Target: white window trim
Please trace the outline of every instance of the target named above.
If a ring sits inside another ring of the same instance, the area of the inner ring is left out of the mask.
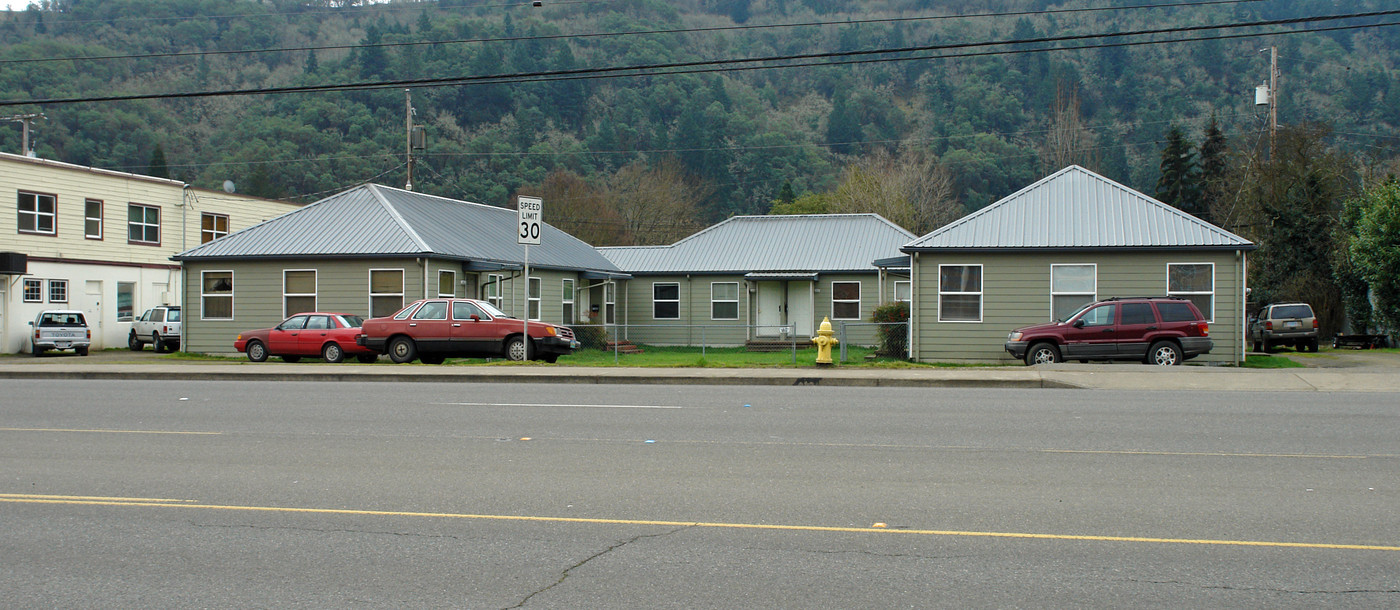
[[[615,315],[616,309],[616,296],[617,292],[616,283],[609,279],[604,285],[604,324],[616,324],[616,319]]]
[[[47,298],[49,303],[69,303],[69,295],[68,280],[64,279],[49,279],[47,282]],[[61,289],[62,293],[62,299],[54,299],[56,288]]]
[[[1061,263],[1059,264],[1051,264],[1050,285],[1049,314],[1049,319],[1052,320],[1056,319],[1055,310],[1055,297],[1060,296],[1089,296],[1089,303],[1097,302],[1097,286],[1098,282],[1097,273],[1097,263]],[[1057,292],[1055,289],[1055,268],[1060,267],[1082,267],[1088,266],[1093,268],[1093,291],[1088,293],[1080,292]]]
[[[319,275],[316,269],[284,269],[283,286],[283,295],[282,302],[284,319],[294,314],[304,312],[297,312],[287,311],[286,307],[287,297],[306,297],[308,296],[313,298],[313,307],[310,311],[319,311],[319,301],[318,297],[319,287]],[[308,293],[289,293],[287,290],[287,274],[291,272],[311,272],[313,277],[313,286],[316,292]]]
[[[542,278],[538,277],[529,277],[527,283],[527,309],[526,313],[530,321],[541,321],[543,312],[542,307],[543,285]],[[539,288],[538,295],[532,294],[536,285]],[[530,309],[535,309],[534,315],[530,317]]]
[[[456,272],[451,270],[439,270],[437,286],[437,298],[455,298],[457,282],[456,277]],[[453,292],[445,294],[441,292],[443,275],[447,275],[451,277],[449,284]]]
[[[200,280],[200,320],[232,320],[236,318],[236,296],[237,282],[235,273],[231,268],[222,270],[209,270],[201,271]],[[228,274],[232,288],[228,294],[205,294],[205,276],[212,273]],[[230,300],[229,317],[212,318],[207,316],[206,297],[226,298]]]
[[[833,281],[829,286],[831,297],[831,320],[861,320],[861,302],[863,290],[862,281]],[[851,299],[836,299],[836,284],[855,284],[857,287],[857,298],[853,301]],[[838,317],[836,314],[836,307],[837,303],[850,303],[852,302],[856,304],[857,315],[854,317]]]
[[[229,234],[229,230],[231,223],[228,215],[210,212],[201,212],[201,222],[200,227],[201,239],[201,243],[209,243],[203,239],[206,234],[213,235],[208,241],[213,241]],[[225,222],[226,231],[218,231],[216,222],[214,228],[209,230],[204,229],[203,220],[205,216],[216,218],[222,218]]]
[[[128,230],[127,237],[129,243],[145,245],[160,245],[162,237],[161,224],[161,208],[158,206],[132,202],[128,204]],[[145,209],[152,209],[156,210],[157,220],[155,224],[145,223],[145,212],[143,210],[141,222],[134,222],[130,220],[130,211],[133,207]],[[133,226],[148,227],[154,227],[156,230],[156,241],[149,241],[145,240],[145,231],[141,230],[142,239],[138,240],[131,238],[131,230]]]
[[[1217,299],[1216,294],[1217,280],[1215,262],[1170,262],[1166,264],[1166,296],[1179,296],[1187,298],[1196,295],[1210,295],[1210,312],[1202,312],[1207,322],[1214,323],[1214,313]],[[1207,292],[1195,291],[1170,291],[1172,266],[1185,266],[1187,265],[1209,265],[1211,272],[1211,290]]]
[[[22,301],[26,303],[43,303],[45,294],[45,285],[43,279],[31,279],[27,278],[23,280],[22,289]],[[37,286],[36,292],[38,296],[37,299],[31,299],[29,290],[27,289],[31,286]]]
[[[570,278],[563,278],[561,282],[561,322],[566,325],[576,324],[577,312],[575,308],[576,304],[576,284],[574,280]],[[569,311],[572,315],[566,316],[565,311]],[[563,287],[568,286],[567,290]]]
[[[894,281],[894,290],[892,296],[892,300],[895,302],[900,302],[911,303],[913,294],[912,289],[912,281],[904,280],[906,281]],[[907,297],[902,299],[899,296],[900,291],[899,289],[901,285],[906,286]]]
[[[486,301],[498,309],[504,311],[504,297],[503,282],[504,276],[500,274],[487,274],[487,281],[483,287],[483,291]],[[494,286],[495,295],[492,297],[492,286]]]
[[[938,323],[983,323],[985,310],[985,270],[983,264],[940,264],[937,277],[938,287]],[[979,267],[979,274],[982,290],[975,292],[944,292],[941,281],[941,270],[945,267]],[[944,310],[942,296],[947,295],[978,295],[979,310],[977,320],[947,320],[943,319]]]
[[[680,306],[681,298],[679,282],[652,282],[652,320],[679,320],[681,316]],[[656,288],[659,286],[670,286],[672,285],[676,287],[677,297],[675,300],[658,300],[656,297]],[[658,303],[676,303],[676,315],[673,317],[656,317],[657,309],[656,307]]]
[[[20,234],[57,236],[57,195],[28,191],[19,191],[16,198],[18,215],[25,216],[32,216],[34,220],[34,230],[17,229]],[[19,210],[18,196],[28,195],[34,197],[34,211]],[[40,198],[47,198],[51,200],[52,212],[40,212]],[[51,229],[47,231],[39,229],[39,218],[45,216],[49,217]],[[17,220],[17,228],[20,221]]]
[[[86,239],[95,240],[103,240],[104,232],[105,203],[101,200],[88,198],[84,200],[84,233]],[[98,215],[94,217],[89,215],[87,210],[88,204],[97,204],[98,211]],[[97,230],[96,234],[90,233],[87,230],[88,221],[97,220]]]
[[[367,271],[367,289],[368,295],[367,306],[367,311],[373,316],[374,308],[373,306],[375,297],[391,297],[396,296],[400,298],[401,303],[398,309],[402,309],[405,296],[405,286],[407,279],[407,275],[405,269],[401,268],[372,268]],[[398,293],[378,293],[374,292],[374,288],[373,277],[375,272],[399,272],[401,280]]]
[[[739,282],[711,282],[711,320],[740,320],[740,291]],[[728,317],[722,318],[714,316],[714,306],[718,303],[734,303],[734,309],[735,313],[733,317]],[[719,285],[731,285],[735,287],[733,299],[717,299],[715,296],[715,287]]]

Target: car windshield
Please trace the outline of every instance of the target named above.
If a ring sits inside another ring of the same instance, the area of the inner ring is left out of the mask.
[[[1285,306],[1277,306],[1272,309],[1272,316],[1274,319],[1287,318],[1306,318],[1313,317],[1313,313],[1309,305],[1287,305]]]
[[[364,318],[356,315],[343,315],[339,318],[344,322],[347,327],[355,328],[356,327],[362,327]]]
[[[478,302],[477,304],[486,312],[494,318],[508,318],[513,319],[513,316],[509,315],[487,302]]]

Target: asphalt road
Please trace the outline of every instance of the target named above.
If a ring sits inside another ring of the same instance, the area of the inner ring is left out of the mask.
[[[1048,390],[343,383],[276,383],[7,380],[0,402],[0,591],[12,607],[457,607],[472,608],[1132,606],[1245,607],[1386,607],[1400,600],[1400,420],[1393,394],[1138,392]]]

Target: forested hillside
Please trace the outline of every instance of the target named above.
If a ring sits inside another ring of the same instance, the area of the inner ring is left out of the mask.
[[[405,184],[406,88],[427,137],[413,176],[413,190],[504,206],[515,192],[549,192],[547,218],[596,243],[661,243],[730,215],[806,209],[836,211],[863,194],[920,189],[941,204],[898,220],[918,233],[998,199],[1072,162],[1151,194],[1157,191],[1167,136],[1176,126],[1188,147],[1200,146],[1213,116],[1236,165],[1267,145],[1266,111],[1254,104],[1254,87],[1269,79],[1269,45],[1278,48],[1280,125],[1327,124],[1327,146],[1380,164],[1392,158],[1400,116],[1400,90],[1392,72],[1400,55],[1400,27],[1356,27],[1400,21],[1400,15],[1214,29],[1188,29],[1390,10],[1389,1],[1276,0],[1182,3],[1169,0],[869,0],[625,0],[561,2],[450,0],[363,5],[348,0],[45,0],[31,9],[0,14],[0,88],[2,101],[53,100],[9,106],[0,114],[45,113],[34,125],[34,149],[43,158],[129,171],[162,173],[212,189],[231,179],[244,194],[309,200],[363,181]],[[203,94],[313,86],[334,90],[250,95]],[[0,149],[20,152],[20,127],[0,130]],[[706,64],[721,59],[818,56],[748,64]],[[152,94],[199,94],[126,101],[64,101]],[[595,69],[680,64],[695,65],[606,73]],[[926,50],[852,55],[847,53],[916,47]],[[1152,31],[1159,33],[1106,38],[1081,36]],[[498,81],[441,81],[495,75]]]

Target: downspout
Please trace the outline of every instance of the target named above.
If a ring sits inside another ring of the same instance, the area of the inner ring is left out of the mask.
[[[1240,351],[1236,360],[1236,364],[1243,364],[1246,359],[1246,345],[1249,340],[1246,322],[1248,293],[1247,282],[1247,268],[1248,262],[1247,257],[1241,249],[1236,251],[1239,279],[1238,285],[1239,297],[1239,308],[1236,329],[1238,336],[1236,344]]]
[[[693,316],[694,312],[693,301],[693,283],[691,274],[686,275],[687,285],[687,298],[681,301],[687,303],[687,316],[688,338],[688,344],[693,346],[694,340],[694,331]]]
[[[906,339],[907,356],[911,361],[916,359],[915,341],[917,336],[916,327],[921,316],[916,315],[918,300],[918,280],[917,265],[920,252],[913,252],[911,260],[910,274],[911,278],[910,310],[908,327],[909,335]]]
[[[417,258],[417,262],[423,270],[423,281],[422,288],[423,294],[422,298],[425,299],[429,298],[428,291],[428,270],[425,258]]]

